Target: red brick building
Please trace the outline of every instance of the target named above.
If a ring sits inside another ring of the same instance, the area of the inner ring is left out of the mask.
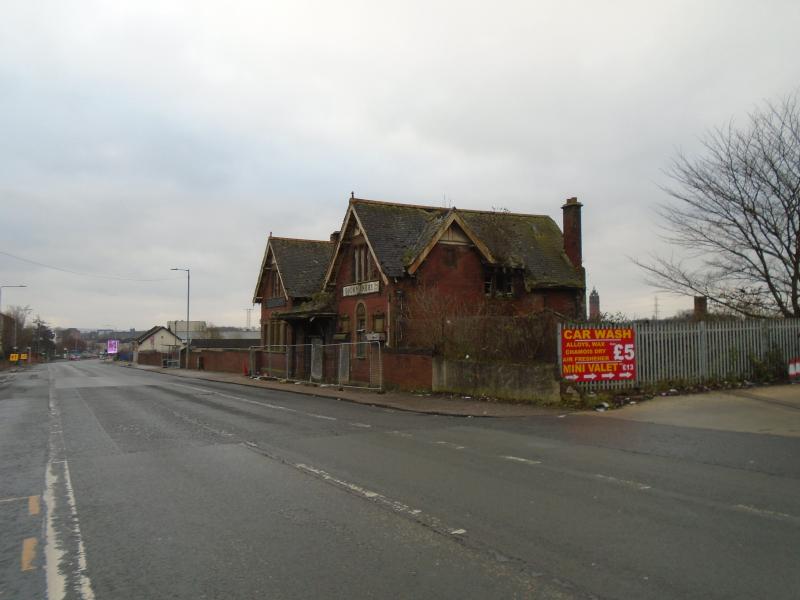
[[[321,343],[329,337],[330,321],[337,314],[329,310],[325,313],[327,302],[320,301],[323,280],[329,264],[334,245],[332,241],[309,240],[275,237],[269,235],[252,302],[261,304],[261,344],[269,349],[266,364],[271,372],[290,374],[295,368],[291,361],[304,361],[303,352],[295,353],[288,358],[287,347],[298,344]]]
[[[533,313],[548,309],[573,318],[585,318],[585,278],[581,253],[581,204],[571,197],[563,206],[564,234],[549,216],[411,205],[351,198],[340,230],[327,241],[297,240],[269,237],[253,301],[262,304],[262,342],[266,345],[351,342],[380,339],[388,350],[413,346],[408,328],[413,318],[434,310],[468,310],[478,307],[493,314],[516,315]],[[353,347],[354,359],[365,350]]]

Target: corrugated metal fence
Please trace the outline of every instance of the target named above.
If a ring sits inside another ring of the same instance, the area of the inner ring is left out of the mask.
[[[635,330],[637,365],[637,378],[634,382],[579,383],[582,388],[623,388],[645,383],[651,384],[674,381],[697,382],[730,378],[747,378],[753,375],[754,359],[762,361],[772,352],[786,364],[789,358],[800,355],[800,319],[759,320],[708,322],[659,321],[622,323],[566,323],[559,326],[559,340],[562,328],[611,327],[631,327]]]

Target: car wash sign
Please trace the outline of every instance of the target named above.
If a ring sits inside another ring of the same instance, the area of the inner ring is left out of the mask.
[[[563,379],[574,382],[632,381],[636,379],[636,347],[635,332],[632,327],[578,327],[578,328],[561,328],[561,369]]]

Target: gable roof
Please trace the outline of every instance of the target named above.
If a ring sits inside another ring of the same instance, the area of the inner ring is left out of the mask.
[[[274,237],[270,236],[267,243],[253,298],[254,303],[262,301],[262,287],[264,274],[268,266],[267,260],[270,255],[274,256],[283,288],[287,296],[291,298],[301,298],[310,297],[315,293],[321,290],[324,278],[334,246],[331,241],[310,240]]]
[[[523,269],[525,276],[526,287],[584,287],[582,272],[571,264],[563,248],[563,235],[554,221],[548,216],[413,205],[351,198],[350,209],[361,224],[366,238],[375,255],[381,270],[387,277],[400,277],[407,273],[412,264],[423,256],[453,222],[459,223],[488,263],[503,267]]]
[[[147,339],[162,329],[166,331],[172,335],[179,340],[183,340],[179,336],[175,335],[172,331],[167,328],[163,326],[158,325],[153,327],[139,336],[132,340],[140,344]]]
[[[464,220],[488,247],[501,266],[524,269],[526,287],[585,287],[582,269],[575,267],[568,258],[564,249],[563,235],[557,224],[549,216],[465,210],[460,212]]]

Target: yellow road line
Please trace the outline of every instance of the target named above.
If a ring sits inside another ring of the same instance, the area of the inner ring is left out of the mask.
[[[23,542],[21,561],[21,571],[29,571],[35,569],[35,567],[32,563],[36,555],[37,538],[26,538]]]
[[[37,495],[33,495],[28,497],[28,505],[29,515],[34,516],[38,515],[40,512],[40,497]]]

